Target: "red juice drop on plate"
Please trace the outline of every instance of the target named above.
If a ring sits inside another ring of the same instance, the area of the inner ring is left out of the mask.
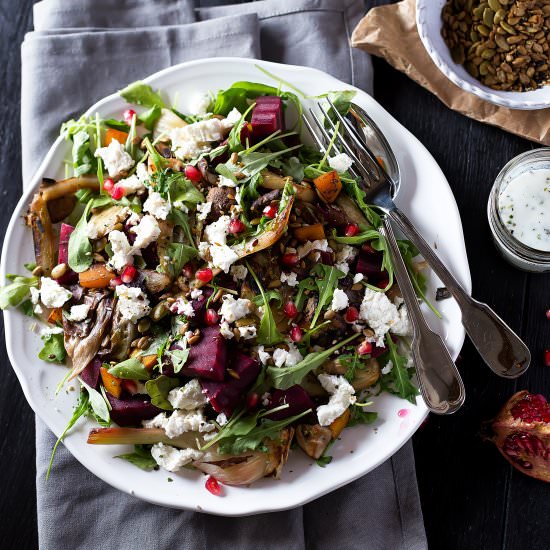
[[[402,418],[406,417],[409,413],[409,409],[402,409],[398,411],[398,417]]]

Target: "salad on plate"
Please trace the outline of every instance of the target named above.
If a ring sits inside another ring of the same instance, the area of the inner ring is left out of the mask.
[[[299,120],[306,97],[286,83],[275,86],[243,81],[216,92],[197,93],[184,114],[148,85],[137,81],[119,93],[130,104],[119,120],[85,116],[62,124],[61,135],[71,144],[65,180],[44,179],[29,205],[26,222],[33,235],[36,262],[23,266],[29,273],[8,275],[7,285],[0,289],[0,308],[14,307],[34,319],[32,327],[43,339],[40,360],[67,365],[57,391],[77,381],[80,386],[79,402],[59,442],[83,415],[98,421],[87,440],[92,445],[133,444],[133,451],[116,456],[146,470],[162,468],[172,472],[193,468],[209,475],[206,488],[219,493],[219,483],[245,486],[265,476],[279,476],[290,452],[303,452],[323,466],[331,462],[330,451],[345,429],[377,419],[370,398],[385,391],[415,403],[417,394],[408,344],[410,326],[383,237],[378,231],[380,214],[366,203],[362,182],[349,175],[352,159],[331,145],[322,153],[302,140]],[[420,299],[424,299],[423,263],[414,260],[418,253],[408,240],[399,243]],[[353,90],[326,94],[344,115],[349,108]]]

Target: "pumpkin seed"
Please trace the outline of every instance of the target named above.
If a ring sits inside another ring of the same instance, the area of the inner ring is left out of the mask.
[[[488,0],[489,7],[495,12],[497,12],[502,9],[502,6],[499,0]]]
[[[483,21],[486,26],[490,28],[492,27],[494,20],[495,12],[490,8],[486,8],[483,13]]]
[[[514,28],[509,24],[505,21],[504,20],[500,22],[500,26],[508,33],[514,35],[516,35],[516,32]]]

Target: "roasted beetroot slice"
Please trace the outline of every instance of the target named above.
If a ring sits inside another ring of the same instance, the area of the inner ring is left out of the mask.
[[[334,265],[334,261],[332,252],[320,251],[320,263],[331,266]]]
[[[220,326],[205,327],[201,332],[202,336],[199,342],[191,346],[188,360],[181,372],[186,375],[195,377],[204,378],[220,382],[224,380],[226,369],[227,348],[225,339],[220,333]]]
[[[261,112],[259,113],[253,112],[251,123],[253,136],[256,138],[264,137],[276,132],[279,128],[277,113],[269,111],[271,112]]]
[[[210,403],[216,412],[223,412],[228,416],[232,414],[236,406],[244,399],[245,393],[249,386],[255,381],[259,374],[260,370],[259,362],[240,352],[235,355],[231,366],[232,376],[228,374],[226,382],[221,382],[201,381],[201,385]]]
[[[68,249],[70,236],[74,230],[74,227],[68,224],[62,223],[60,228],[60,232],[58,250],[58,263],[60,264],[64,263],[68,265]],[[61,284],[70,284],[76,282],[78,279],[78,275],[71,269],[67,269],[64,275],[58,278],[57,281]]]
[[[282,98],[278,96],[260,96],[255,99],[255,101],[257,106],[268,104],[271,105],[275,105],[281,108],[282,108]]]
[[[80,374],[80,377],[86,384],[94,389],[97,389],[100,374],[100,370],[102,363],[100,359],[94,358],[85,368]]]
[[[112,408],[110,414],[113,421],[120,426],[124,427],[129,426],[139,426],[141,421],[150,419],[154,417],[162,411],[151,403],[148,398],[141,394],[122,399],[118,399],[107,393],[107,397]]]
[[[383,252],[367,253],[361,250],[356,267],[356,273],[360,273],[366,276],[371,284],[379,282],[385,278],[387,278],[387,272],[381,268],[382,264]]]
[[[281,420],[301,413],[309,409],[315,410],[315,405],[305,390],[300,385],[295,385],[285,390],[275,390],[272,394],[269,409],[275,408],[285,404],[289,404],[288,408],[266,415],[267,418],[274,420]]]

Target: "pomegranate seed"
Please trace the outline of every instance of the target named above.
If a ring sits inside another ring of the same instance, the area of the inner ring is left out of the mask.
[[[283,308],[284,313],[287,317],[292,319],[293,318],[298,314],[298,311],[296,306],[293,301],[289,301],[287,302],[286,302]]]
[[[110,178],[108,178],[104,180],[103,185],[104,190],[111,194],[115,184],[113,180]]]
[[[111,192],[111,197],[115,200],[121,200],[124,195],[124,191],[122,187],[118,185],[115,184]]]
[[[115,288],[115,287],[120,285],[123,284],[121,277],[115,277],[109,281],[109,285],[111,288]]]
[[[365,242],[362,246],[362,251],[367,252],[365,253],[373,254],[377,252],[370,244],[366,243]]]
[[[550,349],[546,349],[544,353],[544,362],[545,366],[550,367]]]
[[[371,342],[363,341],[359,346],[357,349],[357,353],[360,355],[364,355],[371,354],[373,349],[373,346]]]
[[[298,255],[299,254],[293,253],[284,253],[281,258],[281,262],[285,265],[290,267],[294,267],[299,263],[300,259]]]
[[[122,272],[121,279],[124,284],[131,283],[134,279],[137,273],[137,269],[132,265],[127,265]]]
[[[257,408],[259,400],[259,397],[258,393],[253,392],[247,396],[247,408],[249,411]]]
[[[548,320],[549,319],[550,321],[550,310],[549,308],[546,312],[546,316]]]
[[[302,339],[303,334],[302,331],[299,326],[295,325],[291,330],[290,333],[290,337],[293,342],[300,342]]]
[[[359,317],[359,313],[356,307],[350,306],[346,311],[345,315],[344,317],[346,322],[351,323],[353,323],[358,320]]]
[[[205,488],[211,493],[216,496],[220,496],[221,494],[221,487],[218,481],[213,476],[209,476],[205,484]]]
[[[199,183],[202,179],[202,175],[199,169],[192,165],[189,164],[185,166],[184,172],[186,177],[191,181],[195,183]]]
[[[262,212],[265,217],[272,219],[277,215],[278,208],[274,205],[269,205],[264,208]]]
[[[132,125],[133,118],[138,114],[132,109],[126,109],[123,114],[123,118],[127,125],[130,126]]]
[[[183,267],[182,272],[183,274],[186,278],[191,279],[193,278],[194,272],[193,266],[191,264],[187,264]]]
[[[196,272],[195,277],[202,282],[207,283],[211,281],[213,277],[213,274],[212,269],[208,268],[203,268],[205,269],[201,269]]]
[[[228,232],[232,234],[236,234],[240,233],[245,230],[245,225],[241,220],[237,218],[233,218],[230,222],[228,228]]]
[[[217,313],[214,309],[209,308],[206,312],[205,317],[205,321],[207,325],[212,326],[218,323],[219,317]]]
[[[345,231],[345,236],[348,237],[352,237],[358,234],[359,232],[359,226],[354,223],[350,223],[346,226]]]

